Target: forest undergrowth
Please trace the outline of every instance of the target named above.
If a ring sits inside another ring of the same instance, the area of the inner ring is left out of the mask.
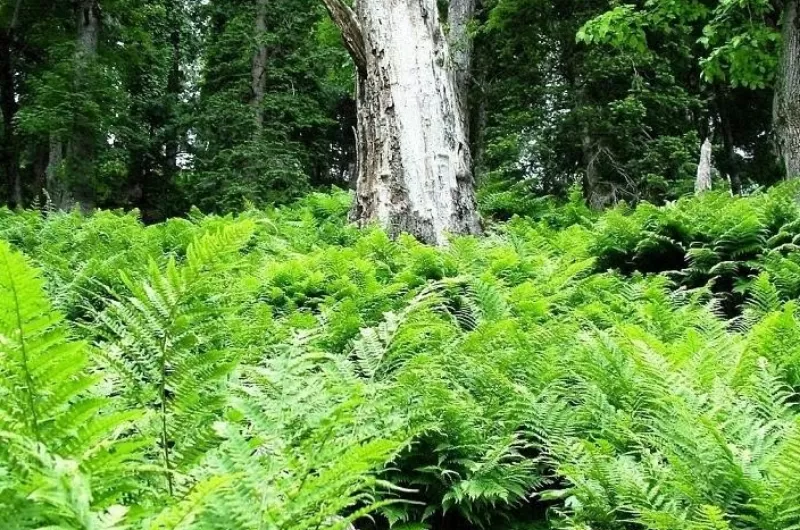
[[[446,248],[427,247],[406,236],[393,241],[377,228],[360,230],[347,223],[349,194],[312,194],[291,207],[224,217],[199,214],[146,227],[134,212],[66,213],[36,210],[0,214],[0,529],[160,530],[463,529],[800,529],[800,252],[800,207],[797,184],[743,198],[714,192],[663,206],[619,207],[597,216],[576,198],[563,205],[504,192],[483,197],[484,213],[509,220],[488,223],[485,236],[454,238]]]

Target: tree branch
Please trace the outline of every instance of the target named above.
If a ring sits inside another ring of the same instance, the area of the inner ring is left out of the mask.
[[[338,26],[342,34],[345,46],[348,50],[358,70],[363,73],[366,69],[366,52],[363,34],[355,13],[343,0],[322,0],[322,1],[335,24]]]

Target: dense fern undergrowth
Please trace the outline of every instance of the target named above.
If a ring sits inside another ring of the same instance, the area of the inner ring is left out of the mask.
[[[626,529],[800,529],[800,326],[796,301],[800,293],[800,210],[797,187],[783,186],[745,199],[710,193],[663,207],[616,208],[597,217],[575,201],[561,206],[499,194],[484,199],[486,211],[524,214],[490,225],[482,238],[456,238],[443,250],[402,237],[394,242],[378,229],[358,230],[345,222],[350,197],[343,193],[311,195],[291,208],[226,217],[194,215],[145,228],[134,214],[99,212],[87,218],[77,213],[0,212],[0,529],[217,529]]]

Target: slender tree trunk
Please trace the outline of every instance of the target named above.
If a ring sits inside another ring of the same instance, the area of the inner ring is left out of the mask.
[[[266,92],[267,83],[266,72],[268,56],[267,49],[264,39],[267,29],[266,21],[267,13],[267,4],[268,0],[256,0],[255,36],[257,47],[252,61],[251,84],[252,96],[251,105],[253,106],[256,126],[256,131],[260,132],[263,128],[264,119],[263,104]]]
[[[787,0],[784,11],[783,34],[783,51],[779,76],[775,90],[774,111],[774,124],[779,151],[785,166],[787,178],[800,178],[800,0]]]
[[[178,171],[178,158],[181,141],[181,135],[177,123],[177,111],[183,89],[183,79],[181,69],[181,42],[180,19],[181,13],[177,5],[178,0],[174,0],[168,4],[171,8],[168,17],[168,22],[171,26],[170,42],[172,55],[170,71],[168,77],[167,86],[170,108],[169,121],[168,125],[169,131],[165,144],[166,168],[169,180],[173,180]]]
[[[710,138],[706,138],[701,147],[700,159],[698,165],[695,187],[695,193],[699,194],[712,189],[712,144]]]
[[[356,64],[358,74],[357,91],[358,180],[353,216],[361,225],[379,223],[394,235],[407,231],[426,243],[446,244],[446,233],[475,234],[481,230],[476,209],[472,165],[466,122],[466,108],[460,101],[456,70],[440,21],[436,0],[360,0],[354,12],[340,0],[323,0],[332,17],[342,31],[344,41]]]
[[[49,141],[49,151],[47,167],[45,176],[46,190],[53,208],[58,209],[66,209],[72,206],[72,201],[63,181],[62,175],[63,171],[64,153],[64,147],[60,138],[57,133],[51,133]]]
[[[11,26],[8,30],[0,35],[0,108],[2,109],[3,121],[2,160],[2,169],[7,181],[9,203],[11,207],[22,205],[22,185],[20,175],[18,145],[15,130],[15,117],[18,110],[14,77],[13,52],[15,27]]]
[[[588,130],[585,126],[582,141],[582,147],[585,170],[583,184],[584,199],[589,207],[595,210],[600,210],[606,206],[610,202],[610,198],[601,192],[600,185],[600,178],[597,166],[599,156],[599,150],[597,144],[593,140]]]
[[[733,132],[730,121],[730,112],[728,99],[721,89],[717,89],[716,94],[716,104],[718,112],[719,124],[719,128],[722,134],[723,145],[725,152],[725,158],[724,163],[720,160],[720,169],[727,173],[730,182],[731,192],[734,195],[740,195],[742,191],[742,186],[739,169],[739,162],[736,153],[736,147]]]

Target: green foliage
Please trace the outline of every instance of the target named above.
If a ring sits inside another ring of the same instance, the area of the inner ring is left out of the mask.
[[[789,185],[743,199],[712,193],[659,208],[646,204],[593,215],[577,198],[565,205],[506,197],[486,204],[515,205],[511,221],[490,226],[486,237],[455,238],[447,248],[430,248],[406,236],[393,241],[377,228],[359,231],[346,223],[349,194],[310,195],[291,207],[224,217],[200,215],[145,228],[135,216],[104,212],[92,215],[39,212],[0,213],[0,317],[0,524],[3,528],[252,530],[502,528],[785,529],[800,524],[798,485],[800,453],[800,317],[795,300],[796,189]],[[69,314],[67,321],[52,309],[43,291]]]

